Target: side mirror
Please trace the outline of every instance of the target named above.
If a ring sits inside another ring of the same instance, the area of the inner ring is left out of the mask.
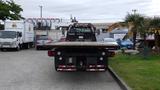
[[[19,37],[22,37],[22,33],[19,33]]]
[[[100,30],[98,29],[96,30],[95,31],[96,35],[100,35]]]

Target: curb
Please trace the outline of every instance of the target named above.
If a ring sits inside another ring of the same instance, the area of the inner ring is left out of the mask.
[[[118,76],[110,66],[108,66],[108,70],[112,76],[117,82],[122,90],[132,90],[122,79]]]

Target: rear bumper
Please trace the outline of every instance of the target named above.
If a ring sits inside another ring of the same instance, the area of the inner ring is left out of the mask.
[[[65,72],[69,72],[82,71],[95,72],[101,72],[106,71],[106,66],[102,65],[95,65],[93,66],[91,65],[82,69],[78,69],[76,66],[72,65],[68,66],[70,65],[59,65],[57,69],[57,71]]]
[[[121,48],[133,49],[133,46],[121,46]]]
[[[73,69],[66,69],[58,68],[57,71],[66,72],[72,72],[79,71],[81,70]],[[105,69],[87,69],[84,71],[93,72],[103,72],[107,70]]]
[[[36,48],[40,48],[51,49],[53,47],[49,47],[45,45],[36,45]]]
[[[101,72],[102,70],[102,72],[107,70],[106,69],[86,69],[86,71],[89,71],[93,72],[97,71]]]

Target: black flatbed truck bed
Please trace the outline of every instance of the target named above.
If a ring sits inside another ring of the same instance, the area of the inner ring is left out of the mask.
[[[52,48],[52,50],[47,52],[49,56],[54,56],[55,66],[55,70],[58,71],[106,71],[108,67],[108,57],[113,56],[114,54],[114,52],[109,51],[118,48],[118,44],[116,44],[112,42],[97,42],[95,32],[96,29],[95,28],[92,24],[82,23],[76,23],[72,25],[71,25],[68,30],[67,33],[65,40],[61,42],[54,42],[56,43],[47,44],[47,48],[48,47]]]

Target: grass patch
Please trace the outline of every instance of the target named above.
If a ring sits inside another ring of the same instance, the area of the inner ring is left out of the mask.
[[[156,55],[149,56],[146,58],[143,57],[139,55],[127,55],[119,54],[109,60],[109,63],[110,65],[121,78],[134,90],[160,90],[160,56]]]

